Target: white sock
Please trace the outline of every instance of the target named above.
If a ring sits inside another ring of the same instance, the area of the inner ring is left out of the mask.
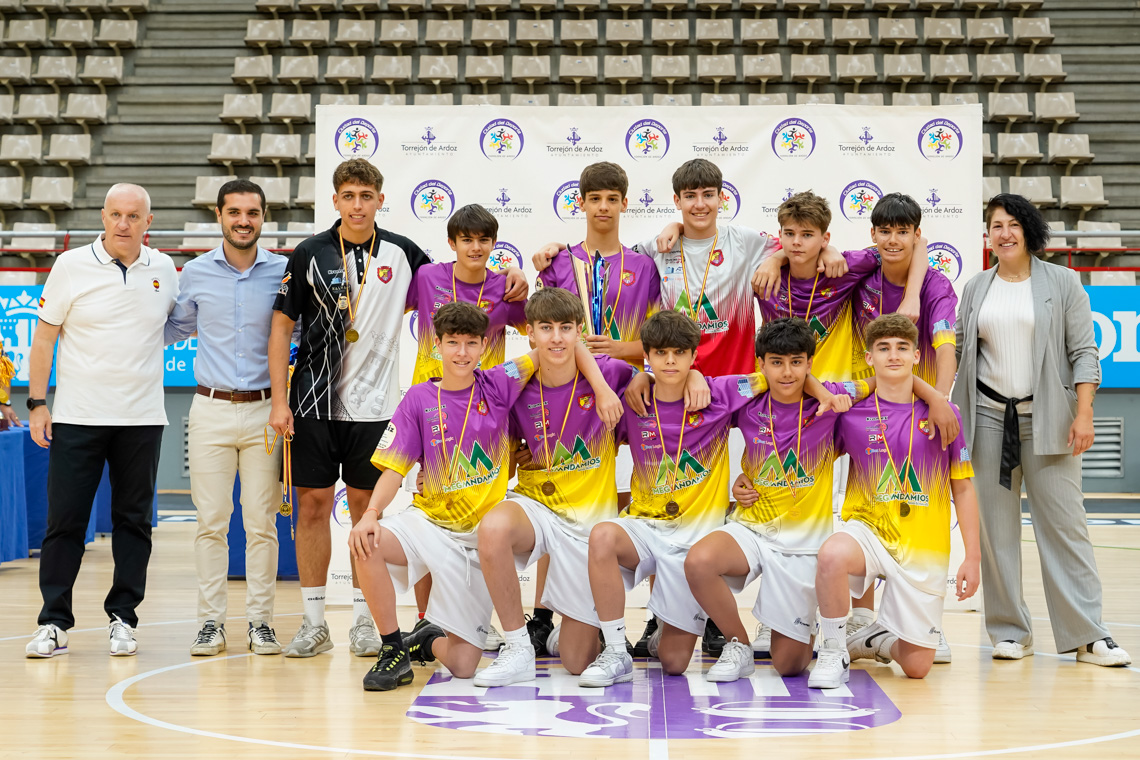
[[[856,621],[863,622],[867,624],[873,623],[875,619],[875,614],[873,610],[865,609],[867,608],[854,607],[851,612],[850,620],[853,622]]]
[[[303,601],[303,618],[305,623],[312,626],[318,626],[325,623],[325,610],[326,586],[318,587],[305,587],[301,589]]]
[[[362,590],[355,588],[353,590],[353,622],[362,617],[367,619],[371,619],[371,615],[363,594]]]
[[[525,625],[515,630],[504,630],[503,635],[508,646],[513,645],[523,646],[530,644],[528,633]]]
[[[898,641],[898,637],[893,634],[888,634],[882,638],[876,648],[876,652],[879,656],[893,662],[893,657],[892,650],[894,643]]]
[[[846,616],[834,618],[821,617],[821,636],[825,644],[829,640],[837,641],[841,647],[846,647]]]
[[[606,647],[616,647],[624,650],[626,640],[625,631],[626,627],[624,618],[620,618],[612,621],[600,621],[601,629]]]

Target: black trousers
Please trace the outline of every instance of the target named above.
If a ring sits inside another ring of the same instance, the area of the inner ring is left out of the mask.
[[[136,608],[144,598],[147,570],[151,551],[152,511],[163,426],[91,426],[53,423],[49,460],[47,496],[48,506],[47,530],[41,548],[39,581],[43,604],[37,624],[54,624],[65,630],[73,627],[72,593],[85,549],[84,539],[105,462],[108,466],[111,494],[113,582],[103,606],[109,617],[116,615],[133,627],[137,625]]]

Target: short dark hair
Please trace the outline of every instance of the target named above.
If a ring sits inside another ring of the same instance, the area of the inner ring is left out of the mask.
[[[555,324],[566,323],[583,324],[585,320],[585,311],[581,299],[565,289],[552,287],[543,287],[530,296],[525,307],[525,316],[528,324],[545,323]]]
[[[489,318],[482,310],[473,304],[461,301],[446,304],[440,307],[433,318],[433,325],[437,339],[441,339],[446,335],[466,335],[483,338],[486,334],[489,326]]]
[[[478,204],[468,204],[456,210],[448,220],[447,227],[448,240],[455,241],[462,235],[477,237],[489,236],[493,239],[497,239],[499,223],[495,216],[483,206]]]
[[[871,223],[873,227],[903,227],[912,226],[916,228],[921,224],[922,213],[919,205],[915,199],[908,195],[896,192],[885,195],[874,205],[871,215]]]
[[[805,354],[809,358],[814,356],[816,345],[815,335],[805,320],[798,318],[780,318],[767,322],[762,326],[755,339],[755,355],[762,360],[768,354],[788,356],[789,355]]]
[[[640,337],[645,351],[670,348],[685,350],[694,350],[699,346],[701,334],[699,327],[688,315],[676,310],[661,310],[643,323],[640,332]]]
[[[346,184],[355,184],[374,187],[378,193],[382,190],[384,178],[380,171],[368,161],[361,158],[347,160],[338,165],[334,172],[332,179],[335,191],[339,193],[340,188]]]
[[[864,341],[868,351],[872,349],[877,341],[888,338],[896,338],[908,340],[914,348],[918,348],[918,330],[914,323],[908,318],[896,312],[882,315],[873,320],[867,325],[864,335]]]
[[[685,190],[698,190],[704,188],[716,188],[719,193],[723,187],[723,175],[720,169],[712,162],[705,159],[692,159],[681,165],[674,173],[672,177],[672,182],[674,194],[679,196]]]
[[[582,172],[579,181],[579,191],[584,200],[587,193],[609,190],[618,191],[623,199],[627,196],[629,181],[626,172],[617,164],[610,162],[599,162],[588,165]]]
[[[984,216],[987,232],[994,212],[1001,207],[1022,226],[1027,249],[1029,253],[1039,253],[1044,250],[1051,236],[1050,227],[1036,206],[1023,196],[1010,193],[1002,193],[994,196],[986,205]]]
[[[781,227],[789,221],[816,227],[822,233],[827,233],[832,216],[827,200],[821,196],[815,194],[809,190],[795,194],[783,202],[777,210],[778,223]]]
[[[256,194],[260,197],[262,213],[266,211],[266,198],[263,189],[257,184],[247,179],[236,179],[227,182],[220,187],[218,194],[216,208],[219,212],[225,207],[225,197],[230,194]]]

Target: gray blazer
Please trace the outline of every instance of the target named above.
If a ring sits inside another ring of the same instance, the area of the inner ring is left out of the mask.
[[[1090,301],[1075,271],[1031,257],[1031,285],[1034,308],[1034,363],[1032,431],[1033,452],[1040,455],[1066,454],[1072,449],[1067,444],[1068,434],[1077,411],[1075,384],[1090,383],[1099,386],[1101,377],[1098,349],[1095,343]],[[977,274],[966,284],[959,304],[956,328],[957,377],[951,399],[962,411],[964,439],[973,451],[977,400],[978,314],[996,273],[996,267]]]

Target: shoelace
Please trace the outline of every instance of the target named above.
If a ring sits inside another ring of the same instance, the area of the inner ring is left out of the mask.
[[[354,638],[358,638],[364,635],[371,634],[373,638],[376,638],[376,631],[373,621],[367,620],[353,626],[350,630],[350,637]]]
[[[218,628],[212,623],[206,623],[199,633],[197,639],[196,644],[209,644],[218,632]]]
[[[298,632],[295,638],[302,639],[310,639],[315,640],[320,635],[320,631],[319,627],[310,625],[303,622],[301,627]]]
[[[251,636],[256,639],[256,642],[260,644],[269,643],[275,640],[275,632],[264,623],[261,625],[251,629]]]
[[[115,639],[122,639],[124,640],[132,638],[132,633],[130,627],[117,616],[110,624],[110,638]]]
[[[512,645],[508,644],[501,649],[493,664],[502,667],[506,667],[511,664],[516,660],[526,658],[525,645]]]
[[[381,672],[389,670],[398,665],[402,661],[401,652],[394,645],[385,643],[376,662],[371,669],[371,672]]]
[[[751,647],[747,647],[734,638],[722,651],[722,657],[727,657],[732,664],[737,667],[754,658]],[[735,644],[738,646],[731,646]]]
[[[611,665],[622,664],[623,660],[622,655],[625,654],[624,648],[620,649],[616,647],[606,647],[600,654],[594,663],[600,667],[605,668]]]
[[[842,662],[845,651],[844,649],[827,649],[821,648],[818,654],[817,663],[820,665],[828,665],[837,664],[842,667]]]

